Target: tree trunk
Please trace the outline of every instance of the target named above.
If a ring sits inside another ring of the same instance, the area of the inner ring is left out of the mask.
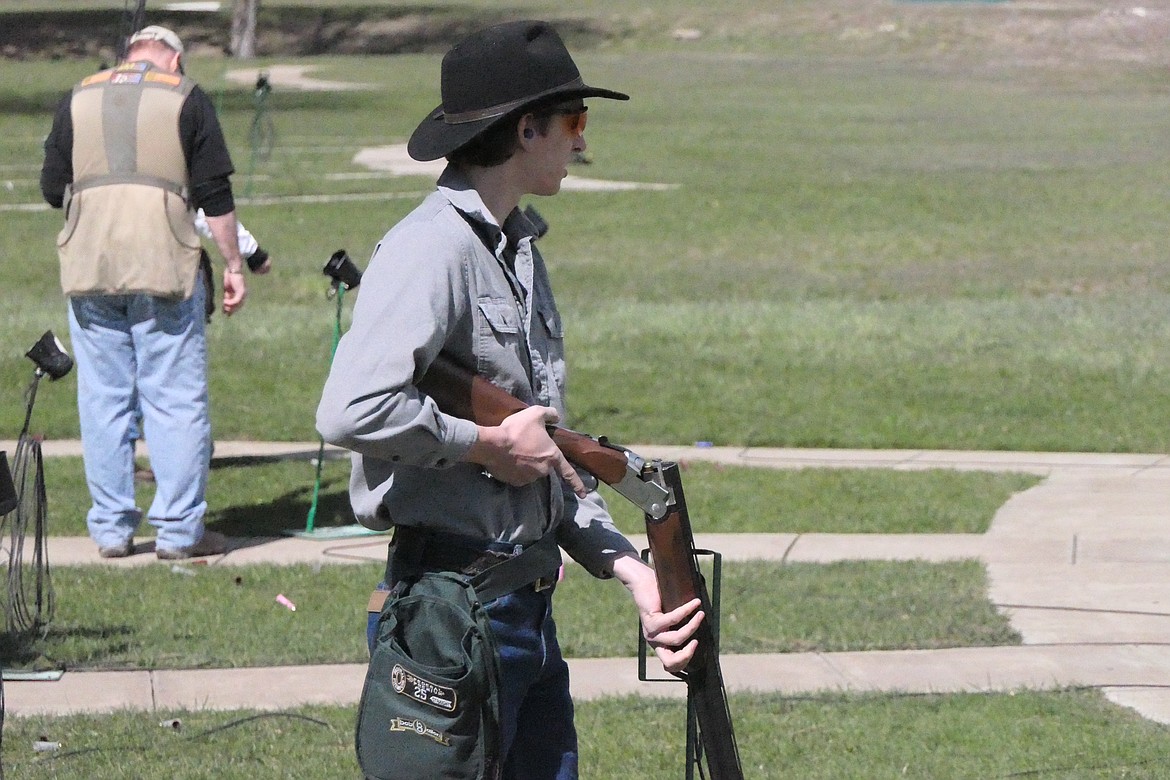
[[[252,59],[256,53],[256,18],[261,0],[234,0],[232,15],[230,46],[230,53],[233,58],[240,59]]]

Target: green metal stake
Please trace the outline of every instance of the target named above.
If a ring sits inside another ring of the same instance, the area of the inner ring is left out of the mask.
[[[316,465],[316,475],[311,505],[309,510],[307,519],[306,532],[313,532],[318,504],[325,447],[325,441],[321,436]],[[334,330],[334,336],[330,359],[330,366],[337,350],[341,334],[342,309],[344,285],[338,284],[336,288],[336,316]]]
[[[275,128],[274,123],[267,110],[267,100],[272,89],[266,72],[261,71],[258,76],[253,95],[254,109],[254,117],[249,131],[250,157],[243,197],[250,197],[257,160],[265,161],[270,157],[275,141]]]

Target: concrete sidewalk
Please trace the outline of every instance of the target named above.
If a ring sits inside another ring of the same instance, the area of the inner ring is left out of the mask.
[[[1023,646],[910,651],[723,656],[722,665],[729,691],[777,691],[789,694],[835,691],[944,692],[1038,689],[1075,685],[1101,686],[1110,699],[1161,722],[1170,724],[1170,537],[1170,456],[928,451],[867,451],[633,446],[643,457],[777,468],[884,468],[900,470],[945,469],[1028,472],[1045,477],[1039,485],[1012,498],[998,513],[986,535],[760,534],[698,535],[697,545],[720,551],[727,560],[769,559],[787,561],[980,559],[989,571],[991,597],[1025,639]],[[6,711],[13,716],[132,708],[166,710],[181,708],[283,708],[305,703],[353,704],[361,691],[363,664],[261,669],[128,672],[68,672],[57,682],[5,681]],[[384,560],[386,536],[320,541],[298,538],[240,540],[226,555],[208,559],[211,565],[245,565],[259,562],[340,564]],[[628,693],[664,696],[684,696],[683,685],[638,681],[634,659],[583,659],[571,661],[574,695],[582,699]],[[52,538],[48,554],[52,566],[91,564],[130,566],[157,563],[149,541],[140,540],[140,553],[123,560],[102,561],[89,539]],[[216,442],[216,457],[316,457],[317,443]],[[45,442],[45,456],[77,455],[76,442]]]

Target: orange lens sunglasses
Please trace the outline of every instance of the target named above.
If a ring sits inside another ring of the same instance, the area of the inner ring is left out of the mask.
[[[553,112],[555,114],[561,117],[567,132],[571,134],[580,134],[584,132],[587,122],[587,106],[583,106],[579,108],[565,109],[559,109]]]

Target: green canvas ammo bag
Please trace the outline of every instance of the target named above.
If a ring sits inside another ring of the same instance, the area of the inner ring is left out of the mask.
[[[496,780],[502,772],[498,718],[498,661],[487,614],[467,576],[454,572],[428,572],[402,580],[389,593],[378,620],[375,643],[360,702],[355,738],[358,761],[367,780]]]

